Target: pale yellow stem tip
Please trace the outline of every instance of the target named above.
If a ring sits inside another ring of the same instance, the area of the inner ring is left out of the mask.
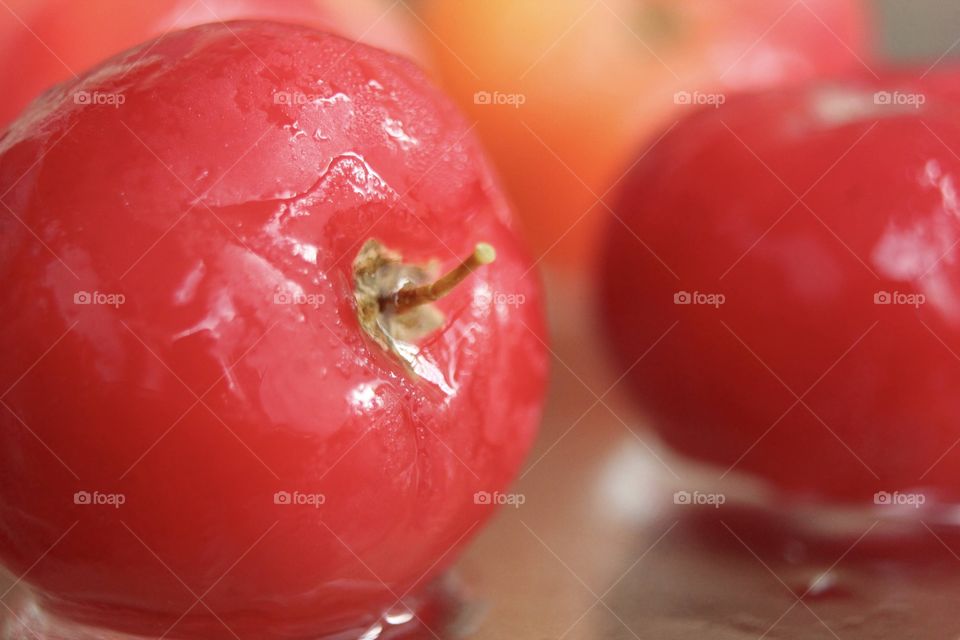
[[[495,261],[496,257],[496,252],[493,246],[487,243],[478,243],[475,248],[474,255],[476,262],[481,265],[489,264]]]

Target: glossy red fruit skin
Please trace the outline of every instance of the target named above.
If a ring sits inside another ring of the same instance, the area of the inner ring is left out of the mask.
[[[874,492],[922,488],[929,502],[960,498],[960,399],[960,261],[954,245],[960,238],[954,188],[960,171],[960,131],[956,119],[956,71],[945,71],[919,83],[903,70],[883,81],[874,79],[733,97],[722,108],[701,110],[671,131],[631,172],[615,208],[624,225],[611,220],[606,238],[600,309],[612,349],[623,371],[633,364],[625,382],[646,409],[657,432],[680,452],[716,465],[718,475],[732,470],[752,473],[795,495],[842,501],[871,501]],[[924,305],[874,304],[881,292],[925,295]],[[724,295],[724,304],[674,304],[678,292]],[[886,90],[897,103],[922,95],[923,104],[882,105],[874,94]]]
[[[0,9],[0,57],[6,61],[0,68],[0,127],[6,126],[39,94],[54,84],[72,78],[120,51],[175,30],[207,23],[245,19],[273,20],[301,24],[331,32],[419,60],[424,59],[403,8],[381,0],[354,0],[348,4],[333,0],[158,0],[134,3],[126,0],[8,0]]]
[[[184,30],[110,60],[77,83],[63,85],[37,102],[0,140],[2,318],[0,380],[5,390],[0,425],[0,559],[37,589],[43,606],[65,617],[134,632],[188,638],[302,638],[368,627],[402,595],[438,575],[493,509],[474,500],[474,492],[502,490],[514,475],[533,438],[541,407],[547,364],[539,285],[500,192],[465,121],[413,64],[379,50],[300,27],[244,22]],[[479,270],[439,304],[446,323],[420,344],[424,376],[413,375],[361,333],[356,316],[351,261],[368,237],[376,237],[411,261],[452,264],[482,239],[497,247],[498,261]],[[120,508],[73,504],[76,491],[124,494]],[[277,491],[324,495],[321,508],[274,504]],[[75,304],[77,291],[124,295],[123,305]],[[120,106],[76,104],[77,91],[125,96]]]

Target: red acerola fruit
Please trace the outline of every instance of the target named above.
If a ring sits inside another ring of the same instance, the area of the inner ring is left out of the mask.
[[[705,108],[681,123],[644,157],[626,180],[604,248],[602,311],[608,334],[633,392],[650,412],[654,429],[681,452],[717,465],[721,472],[750,471],[793,493],[841,501],[870,501],[874,493],[925,489],[947,501],[960,497],[960,290],[960,214],[957,197],[960,143],[954,70],[916,82],[904,71],[880,80],[860,80],[734,97],[718,108]]]
[[[331,32],[419,60],[426,60],[404,5],[381,0],[269,0],[153,0],[146,2],[117,0],[6,0],[0,7],[0,57],[6,61],[0,70],[0,127],[6,126],[40,93],[52,85],[82,73],[113,54],[172,31],[201,24],[244,19],[270,20],[296,23]]]
[[[37,100],[0,140],[0,274],[0,352],[0,559],[35,590],[41,608],[61,618],[132,632],[178,638],[304,638],[368,630],[387,609],[444,569],[492,510],[490,495],[510,482],[533,438],[541,407],[547,364],[540,289],[499,188],[463,118],[411,62],[310,28],[239,21],[179,31],[121,55]]]

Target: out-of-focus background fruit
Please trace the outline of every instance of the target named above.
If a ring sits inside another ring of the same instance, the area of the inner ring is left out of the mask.
[[[599,200],[610,192],[633,156],[683,113],[690,111],[700,94],[801,82],[815,75],[833,74],[860,67],[868,56],[867,8],[862,0],[807,0],[798,3],[757,0],[564,0],[547,4],[540,0],[421,0],[420,5],[442,82],[477,124],[477,129],[495,159],[527,229],[534,251],[549,263],[577,269],[594,257],[598,230],[610,213]]]

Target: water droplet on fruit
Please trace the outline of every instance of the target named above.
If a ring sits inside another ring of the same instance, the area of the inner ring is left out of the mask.
[[[404,606],[400,606],[393,609],[389,610],[384,614],[383,619],[388,625],[400,625],[411,621],[414,617],[414,613],[408,608]]]
[[[378,396],[377,389],[381,382],[367,382],[359,384],[350,391],[348,397],[351,404],[354,407],[358,414],[363,415],[371,411],[382,408],[384,405],[383,399]]]
[[[307,132],[303,130],[300,126],[299,119],[290,124],[283,125],[282,129],[288,133],[292,132],[291,140],[295,140],[296,138],[301,137],[307,136]]]
[[[338,92],[329,97],[318,97],[313,100],[313,103],[319,105],[324,104],[351,103],[351,98],[342,92]]]
[[[219,327],[234,320],[236,313],[232,300],[227,291],[221,289],[214,294],[212,303],[206,316],[194,325],[174,335],[173,340],[179,340],[199,332],[208,331],[215,337],[220,338]]]
[[[366,631],[362,634],[358,640],[375,640],[380,637],[380,636],[383,631],[383,626],[378,622],[373,625]]]
[[[316,266],[317,262],[318,247],[316,245],[304,243],[294,242],[293,253],[296,256],[300,257],[309,264]]]
[[[402,122],[399,120],[387,117],[382,124],[382,128],[390,138],[394,140],[401,149],[406,150],[419,144],[419,140],[407,133]]]
[[[203,278],[206,272],[206,266],[203,260],[199,260],[192,269],[186,276],[174,293],[174,303],[178,305],[183,305],[192,301],[196,293],[199,284]]]

